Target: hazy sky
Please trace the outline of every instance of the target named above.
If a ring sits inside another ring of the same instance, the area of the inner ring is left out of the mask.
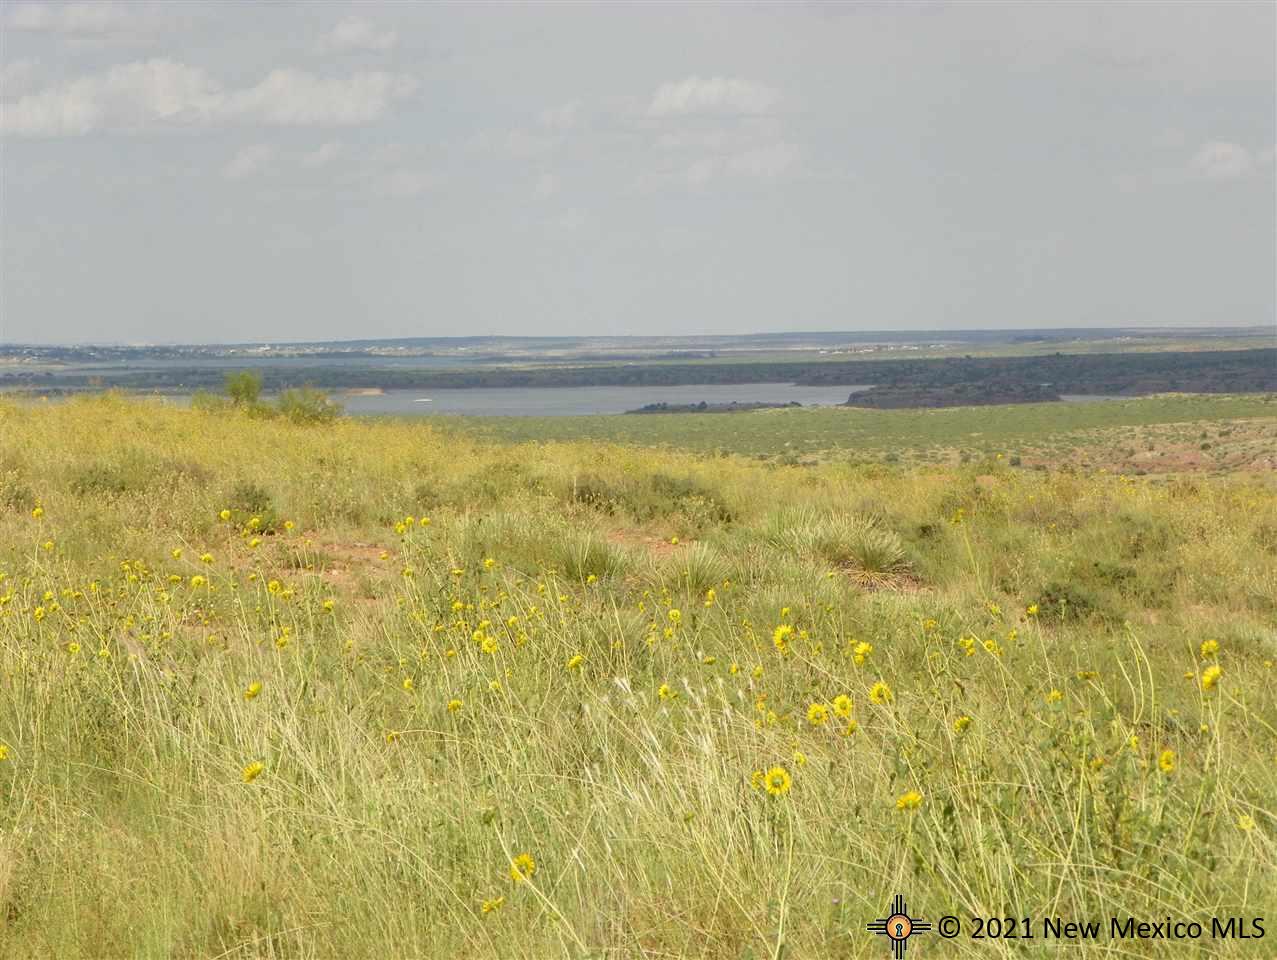
[[[429,6],[405,3],[149,4],[0,4],[0,341],[276,340],[462,334],[717,333],[798,330],[1178,324],[1273,324],[1275,315],[1275,10],[1273,2],[709,6]]]

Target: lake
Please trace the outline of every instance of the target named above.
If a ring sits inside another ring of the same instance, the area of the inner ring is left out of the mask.
[[[498,388],[395,390],[376,395],[332,393],[349,414],[520,416],[553,416],[618,414],[654,403],[683,404],[705,403],[716,404],[760,402],[828,406],[846,403],[850,393],[866,390],[868,386],[804,386],[785,383],[757,383],[734,385],[547,387],[543,388]]]

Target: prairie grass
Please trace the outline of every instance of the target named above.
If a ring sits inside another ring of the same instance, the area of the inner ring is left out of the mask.
[[[1164,478],[1017,470],[1002,460],[964,466],[794,466],[588,442],[495,443],[421,422],[340,420],[320,427],[106,397],[45,406],[0,406],[0,957],[885,957],[864,928],[900,892],[920,915],[1177,919],[1277,915],[1277,501],[1271,476]],[[1265,941],[1100,941],[1068,945],[1073,956],[1260,957]],[[918,957],[1056,956],[1053,943],[931,938],[909,945]]]

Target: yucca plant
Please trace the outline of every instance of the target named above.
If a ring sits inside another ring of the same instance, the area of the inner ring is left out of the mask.
[[[762,537],[769,545],[801,557],[820,561],[848,571],[856,581],[867,586],[886,586],[898,584],[908,572],[909,568],[903,543],[896,533],[874,518],[858,514],[824,515],[809,509],[787,509],[770,516],[763,527]]]

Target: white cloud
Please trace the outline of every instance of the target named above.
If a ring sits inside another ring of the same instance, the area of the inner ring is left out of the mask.
[[[275,69],[256,85],[238,90],[226,90],[203,70],[166,59],[153,59],[114,67],[104,73],[79,78],[0,105],[0,132],[17,136],[51,137],[83,135],[99,130],[135,130],[171,126],[232,123],[297,126],[336,126],[368,123],[381,117],[393,101],[408,95],[415,89],[415,82],[409,77],[381,72],[362,72],[339,78],[322,78],[300,70]]]
[[[254,87],[228,94],[223,105],[224,116],[260,123],[301,126],[355,125],[369,122],[381,116],[392,101],[411,94],[416,84],[409,78],[382,72],[357,73],[344,78],[323,78],[295,69],[276,69]]]
[[[693,76],[680,81],[662,84],[655,93],[647,109],[647,116],[659,118],[697,114],[764,114],[770,112],[779,100],[779,94],[772,88],[737,78],[704,78]]]
[[[1255,166],[1254,159],[1246,148],[1234,143],[1219,141],[1205,143],[1190,161],[1190,170],[1197,176],[1211,180],[1221,180],[1238,179],[1251,173]]]
[[[304,166],[310,168],[320,168],[325,166],[340,154],[342,147],[340,143],[328,142],[323,144],[314,150],[304,154],[301,161]]]
[[[272,165],[275,158],[275,149],[267,144],[254,144],[240,149],[236,154],[222,169],[222,176],[230,180],[240,180],[266,171]]]
[[[23,3],[13,7],[8,19],[8,26],[16,30],[60,33],[67,34],[104,34],[124,28],[128,20],[128,14],[122,6],[107,2],[88,3]]]
[[[386,51],[394,47],[397,41],[397,36],[394,30],[381,31],[368,21],[353,16],[342,20],[328,33],[321,38],[317,45],[318,51],[322,53],[335,52],[344,52],[353,50]]]
[[[177,125],[207,122],[223,101],[216,84],[204,71],[167,60],[157,59],[114,67],[104,73],[73,80],[0,105],[0,132],[29,137],[53,137],[82,135],[104,127],[132,129],[155,124]]]

